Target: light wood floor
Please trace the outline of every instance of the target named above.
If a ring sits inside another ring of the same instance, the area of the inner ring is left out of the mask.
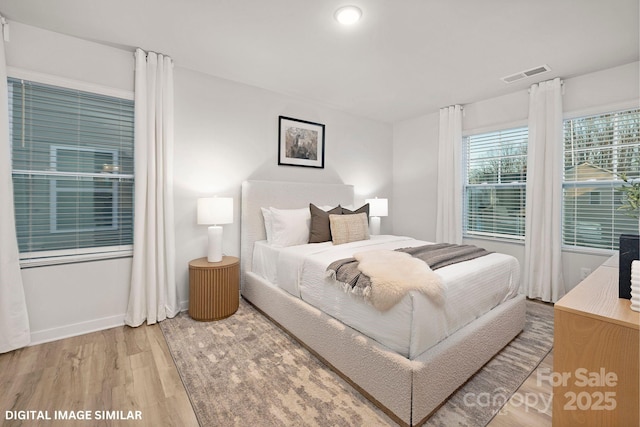
[[[551,426],[551,422],[552,406],[551,402],[552,394],[552,387],[549,382],[538,378],[538,370],[543,373],[545,368],[549,373],[553,371],[553,351],[544,358],[540,364],[527,379],[509,401],[487,426],[490,427],[511,427],[516,426],[539,427],[546,427]]]
[[[48,426],[52,425],[77,426],[99,425],[106,426],[197,426],[197,421],[160,329],[157,325],[135,328],[121,327],[26,348],[0,355],[0,426]],[[551,396],[551,386],[547,384],[538,385],[535,370],[517,392],[514,399],[490,422],[489,427],[516,426],[551,426],[551,409],[527,407],[520,402],[528,396]],[[141,411],[142,421],[91,421],[66,422],[5,420],[5,411],[48,411],[49,417],[54,418],[54,411],[124,411],[125,416],[130,411]],[[548,355],[539,366],[552,369],[552,356]]]
[[[160,329],[157,325],[135,328],[121,327],[21,349],[0,356],[0,425],[7,426],[121,426],[198,426],[197,421]],[[142,421],[118,421],[90,421],[55,421],[55,410],[73,411],[124,411],[125,416],[131,411],[141,411]],[[7,421],[5,411],[47,411],[52,421]]]

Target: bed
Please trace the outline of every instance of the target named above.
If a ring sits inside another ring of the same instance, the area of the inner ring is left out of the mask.
[[[242,187],[241,260],[241,292],[243,297],[292,335],[401,425],[420,425],[459,387],[523,329],[525,316],[524,296],[517,295],[517,262],[509,256],[495,254],[447,267],[442,277],[468,277],[460,271],[478,272],[481,264],[494,263],[487,271],[495,272],[495,278],[479,273],[484,280],[473,297],[465,300],[484,300],[485,309],[471,306],[460,311],[466,316],[453,315],[453,320],[444,314],[434,318],[420,318],[433,308],[426,296],[412,291],[388,312],[379,313],[364,301],[343,301],[353,299],[338,286],[320,286],[308,274],[325,267],[332,244],[317,244],[310,250],[303,246],[278,252],[274,255],[264,243],[266,236],[261,208],[296,209],[313,203],[319,206],[354,205],[353,186],[338,184],[318,184],[258,181],[245,181]],[[390,249],[425,243],[398,236],[376,236],[368,241],[354,244],[357,248],[341,247],[339,253],[382,247]],[[451,299],[451,292],[468,293],[464,288],[453,290],[447,285],[447,301]],[[441,325],[435,328],[416,329],[416,325],[428,323]],[[492,282],[506,284],[495,294]],[[284,269],[286,265],[293,265],[299,276]],[[318,254],[312,259],[304,250]],[[459,306],[465,302],[462,297],[454,305]],[[443,312],[456,313],[452,306]],[[336,301],[351,305],[342,307]]]

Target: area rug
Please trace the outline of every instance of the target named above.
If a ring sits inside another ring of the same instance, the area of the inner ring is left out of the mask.
[[[486,426],[552,349],[553,343],[553,306],[539,302],[527,301],[526,321],[524,330],[502,350],[498,353],[445,402],[429,419],[424,425],[432,427],[447,427],[456,426],[465,427]]]
[[[196,415],[201,426],[244,426],[249,425],[272,426],[392,426],[396,423],[304,348],[245,301],[241,300],[239,311],[229,318],[214,322],[195,322],[185,313],[159,323]],[[425,424],[431,426],[485,426],[551,349],[553,338],[553,312],[552,307],[528,301],[526,329],[448,399]],[[475,398],[482,393],[501,393],[495,404],[484,404]]]

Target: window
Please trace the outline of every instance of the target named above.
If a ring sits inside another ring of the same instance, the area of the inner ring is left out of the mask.
[[[626,176],[630,179],[640,179],[640,110],[634,109],[623,111],[565,120],[564,125],[564,171],[563,194],[563,244],[572,247],[595,248],[617,250],[620,233],[638,233],[638,220],[627,216],[624,211],[619,209],[623,202],[622,193],[618,189],[622,183],[621,176]]]
[[[466,137],[464,150],[466,175],[464,185],[464,235],[471,237],[484,236],[523,240],[525,227],[526,172],[528,131],[526,127],[473,135]]]
[[[118,181],[92,183],[93,185],[80,187],[76,185],[70,187],[64,180],[51,179],[51,229],[51,233],[77,231],[116,230],[118,221],[118,206],[115,202],[119,186]],[[75,160],[82,157],[81,164],[92,169],[99,168],[106,164],[117,166],[118,162],[117,150],[108,151],[86,148],[51,146],[51,170],[66,170],[73,171],[75,167]],[[90,218],[87,222],[77,221],[73,212],[77,209],[84,209],[84,213],[79,211],[80,217]],[[83,198],[88,198],[87,202],[78,204],[74,202]]]
[[[109,256],[131,249],[133,228],[133,100],[119,98],[11,78],[8,79],[12,154],[12,168],[17,236],[22,260],[57,259],[61,257],[94,254]]]

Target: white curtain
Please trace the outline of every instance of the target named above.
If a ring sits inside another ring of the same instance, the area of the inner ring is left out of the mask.
[[[562,197],[563,145],[562,84],[559,78],[533,85],[530,90],[529,119],[528,129],[529,135],[527,170],[526,201],[525,256],[523,282],[523,289],[526,296],[554,303],[565,294],[565,290],[562,269],[561,205]]]
[[[0,39],[0,147],[0,201],[0,262],[0,354],[28,345],[30,341],[30,330],[25,297],[19,261],[19,254],[16,235],[11,170],[11,156],[9,134],[8,111],[8,94],[4,43]],[[6,24],[4,18],[0,17],[1,24],[3,31]]]
[[[462,196],[461,173],[462,129],[462,108],[460,104],[440,109],[438,165],[437,207],[436,242],[462,243]]]
[[[131,326],[139,326],[146,320],[149,325],[174,316],[179,312],[175,272],[175,244],[173,190],[173,121],[174,117],[173,94],[173,63],[170,57],[137,49],[135,75],[135,189],[134,250],[130,294],[125,323]]]

